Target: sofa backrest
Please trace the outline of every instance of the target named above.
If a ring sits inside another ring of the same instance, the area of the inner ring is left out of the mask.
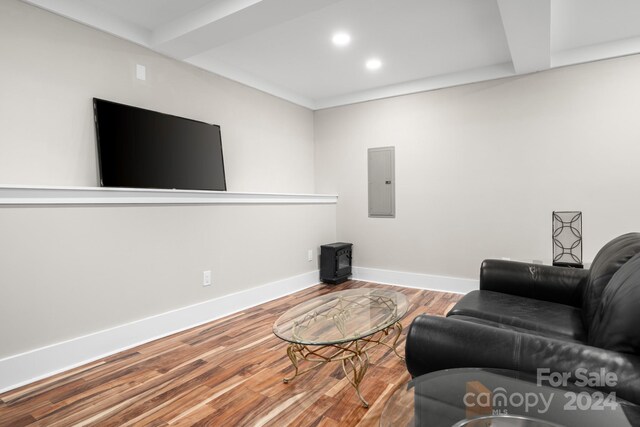
[[[629,353],[640,353],[640,253],[622,266],[613,276],[604,290],[589,331],[589,344],[613,351]]]
[[[614,274],[628,261],[640,251],[640,233],[629,233],[618,237],[609,242],[599,251],[591,265],[589,276],[583,289],[582,298],[582,314],[584,324],[587,330],[591,330],[591,325],[601,301],[602,293]]]

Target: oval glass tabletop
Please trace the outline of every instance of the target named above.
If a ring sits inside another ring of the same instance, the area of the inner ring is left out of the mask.
[[[398,321],[406,314],[408,306],[406,297],[402,293],[381,289],[363,288],[334,292],[320,296],[300,304],[286,311],[274,324],[273,331],[276,336],[288,342],[307,345],[322,345],[343,343],[360,339],[371,335],[388,327]]]
[[[639,407],[605,392],[578,386],[570,383],[559,388],[539,380],[536,376],[514,371],[476,368],[462,368],[439,371],[418,377],[396,391],[387,402],[380,419],[380,426],[392,427],[511,426],[532,427],[565,426],[598,427],[628,427],[637,425],[640,418]]]

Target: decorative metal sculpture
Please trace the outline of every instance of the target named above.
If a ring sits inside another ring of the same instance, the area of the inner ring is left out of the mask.
[[[553,258],[553,265],[582,268],[582,212],[578,211],[554,211],[552,215],[552,220]]]

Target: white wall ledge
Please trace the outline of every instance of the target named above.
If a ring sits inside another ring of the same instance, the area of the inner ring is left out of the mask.
[[[338,195],[314,194],[253,193],[210,191],[122,188],[90,187],[65,187],[0,185],[0,205],[123,205],[151,204],[156,205],[195,204],[337,204]]]

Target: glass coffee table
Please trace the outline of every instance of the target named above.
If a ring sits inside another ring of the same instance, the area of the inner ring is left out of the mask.
[[[514,371],[478,368],[460,368],[433,372],[416,378],[398,389],[387,402],[380,419],[380,427],[500,427],[504,426],[519,427],[604,427],[627,427],[640,425],[640,412],[637,406],[604,392],[571,384],[564,385],[560,388],[551,386],[543,381],[539,384],[537,376]]]
[[[298,305],[285,312],[275,323],[273,327],[274,334],[288,343],[287,354],[295,370],[292,376],[282,379],[286,384],[306,372],[330,362],[340,362],[346,377],[354,388],[364,407],[370,406],[360,393],[360,385],[367,371],[369,364],[368,351],[374,347],[381,345],[392,349],[396,356],[403,360],[396,348],[403,327],[399,322],[406,313],[408,306],[406,297],[402,293],[381,289],[363,288],[334,292],[314,298]],[[305,369],[300,371],[300,364],[304,361],[312,363]]]

